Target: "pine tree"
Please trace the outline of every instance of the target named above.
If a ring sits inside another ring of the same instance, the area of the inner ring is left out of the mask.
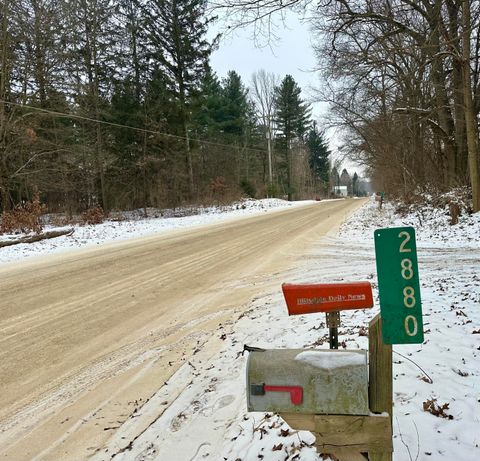
[[[279,136],[279,140],[285,153],[286,165],[287,187],[288,200],[291,201],[293,193],[291,168],[291,154],[292,142],[297,139],[302,139],[309,125],[310,107],[300,98],[301,90],[291,75],[287,75],[276,89],[275,94],[275,119]]]
[[[336,161],[330,173],[330,183],[331,191],[332,189],[334,195],[338,195],[339,191],[338,187],[340,186],[340,176],[338,172],[337,162]]]
[[[7,146],[10,144],[10,128],[9,117],[10,107],[5,102],[11,98],[12,76],[12,70],[16,61],[13,46],[16,37],[11,24],[12,18],[15,14],[13,2],[7,0],[0,3],[0,211],[4,211],[9,210],[11,206],[10,194],[11,185],[10,172],[8,166],[10,159],[9,151]]]
[[[340,176],[340,185],[343,186],[347,187],[347,192],[350,196],[352,193],[352,180],[348,171],[344,168]]]
[[[355,172],[352,179],[352,192],[354,196],[357,196],[358,194],[358,190],[357,183],[359,178],[358,177],[357,173]]]
[[[168,88],[179,107],[179,133],[185,136],[186,164],[190,193],[193,193],[194,187],[193,165],[190,142],[190,107],[193,97],[201,82],[213,46],[206,39],[207,29],[210,21],[205,12],[207,0],[150,0],[147,4],[147,30],[148,38],[152,52],[152,59],[158,63],[165,76]]]
[[[254,113],[250,102],[248,99],[248,90],[244,85],[239,74],[234,71],[229,71],[226,78],[222,82],[222,86],[223,106],[221,128],[226,142],[233,144],[234,162],[235,166],[234,175],[236,182],[245,184],[249,182],[252,161],[254,161],[248,148],[249,144],[255,135]]]
[[[73,78],[76,91],[75,98],[80,114],[96,120],[102,120],[108,109],[108,100],[112,84],[122,64],[118,59],[118,50],[117,43],[121,41],[121,34],[118,27],[115,5],[109,0],[73,0],[66,4],[68,20],[68,25],[71,30],[71,39],[73,43],[69,53],[69,72]],[[105,170],[109,159],[109,153],[106,148],[106,135],[105,130],[100,123],[87,123],[84,127],[85,136],[83,140],[84,147],[88,147],[91,153],[92,159],[85,158],[85,169],[93,169],[90,165],[93,160],[94,191],[91,197],[98,203],[106,210],[109,208]]]
[[[148,64],[148,60],[147,45],[145,29],[146,20],[144,4],[146,0],[117,0],[119,5],[119,13],[121,20],[124,25],[124,35],[125,49],[124,54],[125,78],[134,83],[135,99],[140,103],[142,95],[145,89],[144,85],[147,78]]]
[[[169,206],[177,206],[185,199],[190,198],[185,195],[191,193],[183,188],[187,172],[183,162],[178,162],[178,153],[185,153],[185,141],[180,139],[162,136],[153,136],[149,141],[148,162],[153,172],[153,177],[159,184],[151,184],[154,191],[154,207],[166,201]],[[151,74],[145,89],[145,115],[146,121],[145,128],[163,133],[175,130],[175,127],[181,126],[181,119],[178,102],[173,99],[168,87],[169,80],[160,67],[156,66]]]
[[[325,140],[323,133],[319,132],[317,126],[316,122],[313,122],[313,127],[308,131],[306,143],[309,150],[309,164],[315,179],[321,181],[325,184],[328,183],[330,166],[329,157],[331,153]]]
[[[240,75],[233,71],[229,71],[225,80],[224,78],[222,91],[224,102],[222,129],[225,134],[239,137],[245,134],[248,121],[249,104],[247,98],[248,91],[243,84]]]
[[[112,178],[110,189],[117,202],[113,204],[116,208],[125,207],[131,204],[118,202],[119,198],[123,196],[122,191],[128,183],[130,193],[129,197],[135,206],[143,205],[144,209],[148,205],[144,202],[140,204],[136,199],[142,186],[141,182],[142,172],[142,151],[144,134],[136,130],[117,128],[111,128],[109,132],[110,148],[116,159],[109,166],[110,174]],[[141,104],[137,97],[137,89],[134,79],[127,78],[115,85],[109,110],[109,121],[118,124],[141,128],[144,121]]]
[[[198,94],[193,103],[192,108],[192,124],[198,137],[208,139],[218,138],[222,130],[221,126],[224,116],[224,109],[225,103],[221,83],[215,74],[208,65],[202,80]]]

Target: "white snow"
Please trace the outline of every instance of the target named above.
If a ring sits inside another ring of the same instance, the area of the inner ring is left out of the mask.
[[[480,457],[480,249],[478,243],[480,224],[477,214],[466,218],[458,225],[438,227],[435,210],[425,210],[421,228],[415,225],[415,215],[409,215],[402,219],[395,217],[389,203],[381,211],[373,200],[356,213],[342,226],[339,237],[326,237],[302,258],[305,263],[294,270],[283,274],[286,283],[335,282],[365,280],[372,281],[377,308],[342,312],[342,325],[339,330],[339,341],[350,350],[367,349],[369,343],[364,331],[369,321],[378,311],[373,240],[373,231],[378,227],[414,224],[417,229],[417,243],[425,329],[425,342],[421,345],[394,345],[394,404],[393,425],[394,461],[477,461]],[[269,413],[246,413],[245,374],[246,358],[242,351],[244,344],[266,348],[328,348],[328,335],[322,314],[288,317],[279,285],[278,290],[260,296],[252,302],[245,314],[240,307],[237,317],[223,326],[218,335],[226,338],[222,349],[213,357],[205,359],[196,356],[170,379],[167,388],[159,390],[159,400],[141,410],[146,413],[155,411],[159,418],[134,442],[132,447],[115,456],[115,460],[132,461],[171,459],[175,461],[223,460],[228,461],[316,461],[322,459],[315,451],[313,435],[308,432],[292,430],[279,416]],[[444,411],[446,417],[439,417],[423,410],[423,404],[434,399],[438,405],[449,404]],[[125,446],[129,440],[121,440],[125,433],[120,430],[109,449],[110,454]],[[157,402],[170,394],[164,414]],[[96,459],[109,459],[106,453],[99,453]]]
[[[323,370],[333,370],[337,368],[348,367],[353,366],[351,367],[365,365],[365,356],[356,352],[341,352],[343,351],[333,352],[305,351],[296,355],[295,360]]]
[[[28,244],[21,244],[0,248],[0,264],[15,261],[27,258],[86,247],[91,247],[123,240],[160,234],[171,231],[205,225],[246,216],[315,203],[311,200],[291,202],[279,199],[272,199],[252,200],[248,199],[228,206],[224,206],[201,208],[182,208],[174,210],[162,210],[146,209],[150,218],[143,218],[143,210],[138,210],[134,212],[112,214],[112,218],[98,225],[50,226],[45,226],[44,231],[48,231],[68,229],[73,227],[74,231],[72,235],[50,239]],[[0,236],[0,241],[17,240],[21,235],[7,234]]]
[[[370,319],[379,312],[373,234],[376,228],[412,225],[416,228],[417,247],[422,295],[425,340],[423,344],[393,346],[394,401],[393,424],[394,461],[477,461],[480,457],[480,214],[460,216],[459,224],[450,227],[446,211],[430,208],[415,210],[401,218],[394,214],[394,207],[387,202],[381,211],[373,200],[353,215],[342,227],[338,236],[328,236],[317,242],[308,254],[303,255],[296,268],[282,274],[285,283],[320,283],[368,280],[372,283],[376,308],[342,312],[339,342],[349,350],[368,349],[368,338],[364,335]],[[317,461],[323,458],[315,452],[313,435],[309,432],[292,430],[277,414],[246,412],[245,381],[246,353],[242,353],[244,344],[266,348],[328,348],[328,332],[321,314],[288,317],[280,286],[271,292],[259,294],[248,307],[238,306],[231,320],[221,326],[215,337],[223,339],[223,347],[213,356],[204,356],[201,352],[191,357],[163,387],[120,428],[106,451],[97,452],[95,460],[109,460],[116,452],[115,461]],[[0,249],[0,261],[10,261],[30,255],[63,250],[77,246],[164,231],[165,219],[138,220],[76,229],[73,238],[19,248],[15,247]],[[147,416],[154,422],[133,442],[127,437]],[[430,402],[444,408],[442,417],[423,410]],[[195,216],[188,221],[175,221],[180,227],[202,224],[201,217]],[[223,215],[209,214],[207,221],[234,217],[236,210]],[[254,208],[237,211],[243,214],[260,211]]]
[[[414,227],[416,232],[417,247],[442,248],[480,248],[480,212],[470,215],[463,213],[459,218],[459,223],[453,226],[449,224],[450,218],[448,209],[442,209],[431,207],[412,207],[412,211],[403,218],[395,214],[395,204],[386,202],[382,210],[378,210],[378,202],[371,201],[369,205],[356,213],[349,219],[349,224],[342,227],[339,235],[345,240],[352,239],[356,241],[371,242],[371,231],[376,228],[410,226]]]

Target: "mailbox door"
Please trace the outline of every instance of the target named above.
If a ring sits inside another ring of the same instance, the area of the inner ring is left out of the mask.
[[[368,377],[366,351],[296,350],[269,350],[262,352],[250,352],[247,364],[247,405],[249,411],[295,412],[305,414],[341,414],[368,415]]]

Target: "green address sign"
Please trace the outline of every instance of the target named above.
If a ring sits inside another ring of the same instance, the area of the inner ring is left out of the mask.
[[[424,339],[419,279],[414,227],[401,227],[397,228],[377,229],[374,234],[378,283],[382,323],[382,336],[384,344],[422,343]]]

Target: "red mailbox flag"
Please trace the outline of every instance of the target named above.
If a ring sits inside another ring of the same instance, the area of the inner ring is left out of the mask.
[[[373,304],[373,299],[371,285],[369,282],[355,282],[351,283],[325,284],[304,284],[300,285],[288,284],[283,284],[282,288],[288,309],[289,315],[296,315],[320,312],[328,312],[344,310],[372,308]]]

